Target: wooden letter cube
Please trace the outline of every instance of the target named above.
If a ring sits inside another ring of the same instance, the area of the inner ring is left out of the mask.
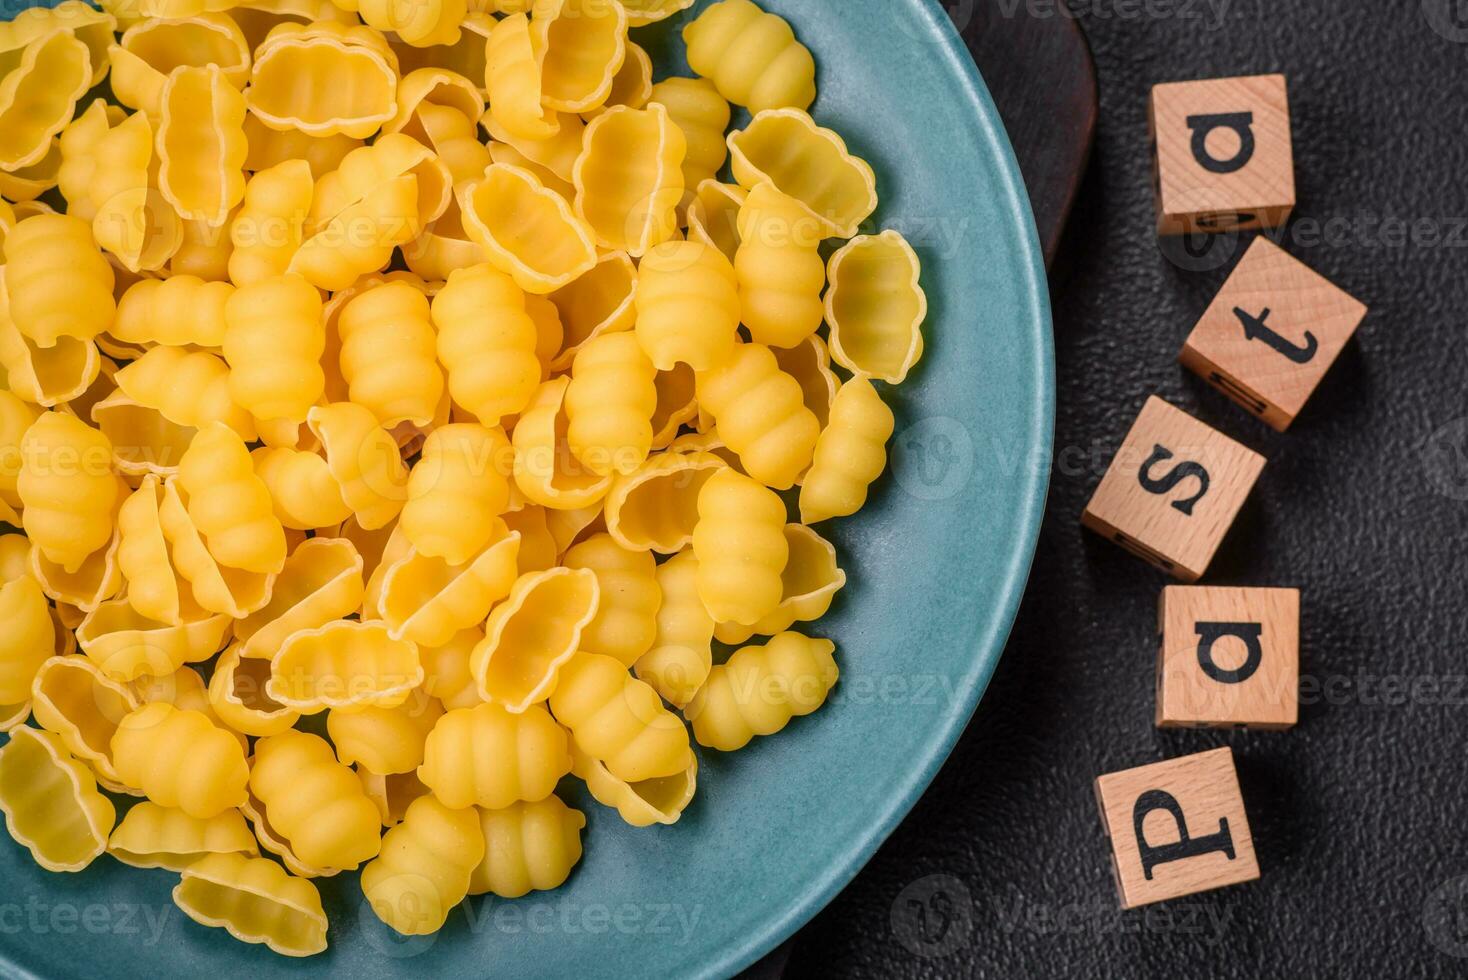
[[[1249,727],[1280,730],[1295,725],[1298,711],[1300,594],[1297,589],[1170,586],[1162,591],[1159,607],[1160,642],[1157,675],[1156,720],[1157,727]]]
[[[1179,358],[1183,364],[1280,432],[1291,424],[1366,314],[1366,307],[1264,237],[1256,238],[1188,337]]]
[[[1259,870],[1230,748],[1225,747],[1099,777],[1095,785],[1104,830],[1111,840],[1113,868],[1122,907],[1131,908],[1259,878]]]
[[[1283,226],[1295,203],[1294,171],[1286,80],[1278,74],[1159,84],[1152,89],[1149,107],[1149,130],[1153,143],[1159,233],[1163,235]]]
[[[1158,398],[1150,396],[1083,513],[1083,524],[1182,580],[1194,581],[1204,573],[1263,468],[1265,458]]]

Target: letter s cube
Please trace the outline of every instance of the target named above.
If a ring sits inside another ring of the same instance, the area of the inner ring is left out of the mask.
[[[1168,83],[1153,86],[1149,103],[1149,130],[1154,150],[1158,234],[1165,235],[1283,226],[1295,204],[1294,170],[1286,79],[1277,74]]]

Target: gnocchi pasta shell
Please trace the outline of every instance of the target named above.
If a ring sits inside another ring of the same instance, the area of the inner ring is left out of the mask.
[[[219,613],[196,621],[174,625],[150,619],[137,612],[125,598],[101,603],[77,628],[77,641],[83,652],[112,680],[130,682],[144,675],[167,676],[186,664],[205,661],[220,649],[231,625],[228,617]]]
[[[678,226],[676,210],[684,191],[682,168],[687,148],[686,139],[661,104],[652,103],[645,109],[613,108],[595,118],[586,128],[582,151],[572,171],[576,214],[594,233],[598,247],[625,251],[635,258],[674,236]]]
[[[328,463],[344,502],[350,507],[359,525],[366,530],[380,529],[396,518],[406,502],[408,473],[395,442],[368,409],[347,401],[310,408],[307,423],[324,448]]]
[[[696,789],[698,761],[692,754],[687,768],[676,774],[630,783],[613,776],[603,763],[575,747],[573,751],[573,774],[585,782],[590,793],[601,804],[615,809],[626,823],[635,827],[675,824],[694,797]]]
[[[549,295],[559,314],[564,328],[563,347],[550,363],[552,371],[562,371],[570,367],[576,355],[585,344],[603,335],[632,329],[636,321],[636,298],[639,281],[638,268],[624,251],[603,252],[593,267]]]
[[[130,26],[108,52],[113,65],[112,88],[119,103],[156,118],[161,114],[163,89],[169,74],[176,68],[218,66],[233,88],[242,89],[248,79],[251,63],[251,46],[237,22],[227,13],[210,11],[177,18],[150,18]]]
[[[500,523],[496,539],[464,565],[450,566],[444,559],[426,556],[414,549],[386,570],[380,604],[392,638],[405,639],[431,648],[448,643],[456,633],[483,622],[495,602],[508,596],[518,576],[517,556],[521,537]]]
[[[542,705],[533,705],[517,714],[498,704],[480,704],[443,714],[428,737],[422,764],[417,771],[420,778],[444,804],[459,809],[475,806],[500,809],[522,800],[541,800],[552,794],[558,780],[571,770],[570,739]]]
[[[526,293],[549,294],[578,278],[598,264],[597,254],[591,231],[561,196],[547,189],[538,177],[522,168],[496,163],[487,168],[481,181],[466,185],[458,191],[465,228],[471,239],[485,250],[494,266],[512,278]]]
[[[240,643],[239,654],[242,658],[271,660],[288,638],[299,631],[315,629],[356,612],[362,605],[364,594],[364,560],[350,539],[318,536],[303,542],[289,555],[266,605],[235,623],[234,636]]]
[[[498,20],[486,41],[485,85],[491,110],[502,127],[525,139],[542,140],[554,135],[556,124],[553,111],[544,107],[542,101],[544,90],[543,75],[529,19],[525,13],[516,13]]]
[[[266,690],[272,670],[270,661],[243,658],[240,644],[234,644],[224,651],[217,660],[208,687],[208,697],[215,716],[232,730],[254,737],[267,737],[291,729],[300,718],[299,713],[272,700]]]
[[[37,672],[33,685],[32,710],[37,724],[60,737],[67,751],[88,765],[104,785],[116,787],[121,783],[113,761],[111,742],[122,719],[139,706],[131,689],[109,677],[87,657],[67,656],[48,659]]]
[[[715,627],[715,637],[721,642],[732,645],[743,644],[755,635],[772,636],[785,631],[798,622],[810,622],[825,616],[835,596],[846,584],[846,573],[838,566],[835,546],[805,524],[786,524],[784,531],[789,557],[781,574],[782,594],[780,603],[773,611],[751,626],[722,622]]]
[[[49,559],[40,548],[32,548],[30,572],[48,597],[82,614],[91,613],[103,602],[118,594],[124,585],[117,559],[120,542],[118,534],[114,534],[106,546],[90,554],[76,570],[68,571],[60,564]]]
[[[830,287],[825,298],[825,317],[830,329],[831,358],[846,369],[894,384],[902,383],[923,353],[922,325],[928,310],[927,297],[920,284],[921,264],[917,254],[900,233],[889,229],[876,236],[859,236],[832,254],[828,269]]]
[[[564,410],[565,395],[571,379],[562,377],[541,384],[522,414],[513,432],[512,443],[515,453],[514,476],[517,487],[532,501],[550,509],[573,510],[595,504],[606,495],[612,485],[612,478],[594,473],[573,455],[568,440],[569,421]]]
[[[115,806],[97,790],[93,775],[67,752],[58,735],[27,727],[12,729],[8,742],[0,751],[0,812],[4,813],[11,838],[28,849],[38,865],[52,872],[74,872],[82,870],[104,851],[115,820]]]
[[[99,10],[81,0],[64,0],[53,7],[31,7],[20,11],[8,22],[0,23],[0,57],[12,57],[13,52],[24,49],[29,43],[56,30],[62,30],[80,40],[88,49],[92,70],[89,87],[99,84],[108,72],[107,48],[112,41],[118,24],[115,16],[105,10]]]
[[[506,600],[492,611],[485,624],[485,637],[473,652],[472,665],[482,699],[520,713],[549,696],[556,684],[558,671],[577,651],[583,630],[595,618],[601,592],[594,572],[560,567],[519,577]]]
[[[310,882],[290,876],[282,867],[267,859],[234,854],[211,854],[184,869],[180,883],[173,890],[173,901],[189,917],[202,925],[226,929],[234,938],[247,943],[262,943],[280,955],[304,957],[326,950],[327,919],[317,891]]]
[[[273,29],[256,51],[246,98],[250,111],[269,127],[279,130],[296,129],[314,137],[328,137],[340,134],[359,139],[366,138],[396,114],[397,60],[382,36],[369,27],[319,21],[307,26],[286,22]]]
[[[150,801],[142,801],[131,808],[112,833],[106,850],[121,863],[138,868],[161,868],[179,873],[209,855],[229,854],[253,857],[259,853],[256,841],[240,811],[232,808],[206,820],[194,817],[178,809],[161,806]]]
[[[818,126],[805,111],[786,107],[757,113],[748,126],[728,135],[732,172],[737,182],[749,191],[765,181],[800,204],[822,229],[825,237],[852,238],[878,205],[874,171],[867,162],[849,152],[843,139],[834,131]]]
[[[93,70],[88,46],[68,31],[57,28],[30,41],[25,47],[18,64],[0,79],[0,169],[11,171],[40,162],[49,151],[53,137],[57,136],[71,119],[76,103],[92,84]]]
[[[27,402],[47,409],[70,402],[85,392],[99,375],[102,361],[95,342],[71,337],[60,337],[54,346],[44,349],[19,332],[9,314],[9,305],[4,286],[4,269],[0,266],[0,365],[4,370],[10,391]]]
[[[272,675],[265,690],[272,700],[307,715],[328,709],[361,706],[392,707],[403,703],[425,677],[416,644],[391,637],[386,624],[336,620],[321,627],[292,634],[272,658]]]
[[[23,572],[0,586],[0,620],[7,625],[0,639],[0,705],[18,706],[30,700],[33,680],[42,666],[53,654],[57,632],[40,586],[32,576]]]
[[[555,795],[533,802],[521,801],[499,809],[480,809],[478,815],[484,846],[484,860],[474,869],[470,882],[469,894],[491,893],[504,898],[518,898],[534,890],[555,889],[565,882],[582,855],[580,834],[585,825],[585,816],[579,811],[568,807]]]
[[[637,551],[653,551],[663,554],[677,554],[691,542],[698,519],[698,501],[700,492],[709,478],[727,464],[711,452],[669,452],[655,455],[633,474],[616,476],[606,499],[606,529],[621,547]]]
[[[530,23],[532,48],[539,56],[541,75],[541,102],[546,107],[564,113],[581,112],[601,105],[610,93],[613,80],[625,60],[629,21],[626,9],[621,3],[601,0],[541,0]]]
[[[162,500],[159,505],[159,518],[175,569],[180,577],[188,582],[196,604],[204,610],[237,620],[265,606],[269,600],[276,577],[275,573],[262,574],[221,565],[211,555],[200,532],[189,516],[186,493],[173,476],[165,480]]]
[[[244,98],[217,65],[200,68],[184,67],[172,71],[163,90],[157,141],[160,191],[181,217],[215,227],[224,225],[233,209],[243,198],[245,187],[243,166],[248,152],[243,127],[246,109]]]

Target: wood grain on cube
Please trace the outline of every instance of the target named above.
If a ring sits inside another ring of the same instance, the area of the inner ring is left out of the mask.
[[[1181,580],[1193,581],[1202,576],[1264,467],[1265,458],[1155,396],[1148,399],[1082,515],[1083,524]]]
[[[1295,203],[1294,167],[1286,81],[1282,74],[1161,83],[1152,88],[1149,106],[1149,131],[1153,139],[1158,230],[1163,235],[1283,226]]]
[[[1094,783],[1105,833],[1110,837],[1114,873],[1122,907],[1131,908],[1259,878],[1259,869],[1230,748],[1221,748],[1102,776]]]
[[[1173,586],[1163,589],[1159,603],[1160,646],[1158,656],[1156,719],[1157,727],[1247,727],[1279,730],[1295,725],[1298,712],[1300,595],[1298,589]]]
[[[1191,333],[1180,354],[1180,362],[1279,431],[1289,427],[1365,316],[1367,307],[1264,237],[1255,239]]]

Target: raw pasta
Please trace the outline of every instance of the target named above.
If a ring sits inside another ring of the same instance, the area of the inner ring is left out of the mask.
[[[881,386],[903,383],[922,354],[926,304],[917,252],[895,230],[867,229],[877,203],[874,171],[808,112],[816,97],[814,60],[789,23],[746,0],[720,0],[681,20],[693,77],[656,78],[638,29],[689,9],[694,0],[244,0],[145,0],[135,9],[67,0],[0,26],[0,523],[25,532],[0,538],[0,804],[11,835],[46,870],[80,871],[101,855],[179,875],[173,900],[193,921],[291,957],[326,949],[325,880],[332,906],[367,908],[405,937],[437,933],[473,895],[511,899],[564,884],[580,862],[588,817],[555,795],[563,778],[584,781],[601,820],[668,826],[698,805],[699,753],[734,750],[820,708],[838,679],[833,642],[789,632],[822,619],[847,579],[835,545],[810,525],[857,513],[880,483],[896,421]],[[748,125],[728,135],[734,104],[751,110]],[[111,99],[79,99],[110,74]],[[115,793],[139,798],[116,826]]]

